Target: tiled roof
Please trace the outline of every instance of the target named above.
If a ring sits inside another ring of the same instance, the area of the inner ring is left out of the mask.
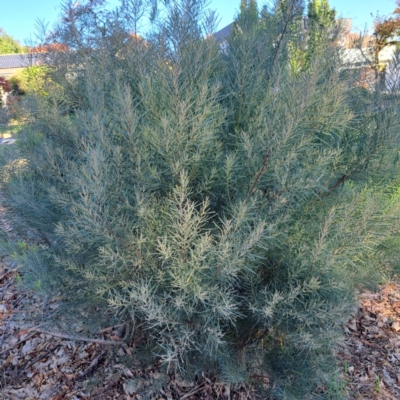
[[[39,63],[38,57],[34,55],[26,54],[13,54],[9,55],[0,55],[0,69],[15,68],[22,68],[37,64]]]

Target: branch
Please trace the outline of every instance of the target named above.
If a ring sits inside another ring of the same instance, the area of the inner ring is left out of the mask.
[[[85,370],[83,374],[78,377],[78,380],[82,380],[92,374],[94,370],[98,365],[101,360],[107,353],[107,351],[102,351],[101,353],[97,355],[97,357],[93,359],[93,360],[87,369]]]
[[[272,67],[274,66],[276,58],[280,49],[280,47],[289,24],[289,22],[291,18],[289,16],[286,20],[284,27],[277,45],[276,51],[274,55],[273,60]],[[290,15],[292,14],[294,5],[293,6],[293,2],[292,2],[290,11]]]
[[[348,175],[344,174],[346,175],[344,175],[339,179],[337,181],[331,188],[329,191],[331,192],[336,189],[336,188],[348,178]]]
[[[109,340],[95,339],[81,337],[77,337],[59,333],[57,332],[51,332],[45,331],[38,329],[34,329],[35,332],[41,333],[68,340],[81,341],[93,343],[103,344],[108,345],[124,345],[124,342],[112,341]]]
[[[199,391],[204,388],[205,384],[204,382],[191,391],[187,393],[178,400],[183,400],[188,398],[189,397],[193,395]]]
[[[36,332],[35,330],[34,332],[30,334],[26,337],[13,344],[9,347],[5,349],[0,352],[0,356],[6,353],[12,349],[25,342],[34,336],[35,336]]]
[[[41,360],[46,357],[61,345],[59,343],[57,344],[36,357],[36,358],[31,361],[26,365],[24,367],[18,374],[16,379],[20,378],[28,369]]]
[[[245,200],[245,203],[247,203],[248,198],[252,195],[259,180],[264,171],[270,156],[270,154],[271,153],[267,152],[264,158],[264,161],[262,167],[257,176],[255,181],[252,186]]]
[[[269,152],[267,152],[264,159],[263,165],[257,176],[255,181],[250,190],[245,200],[245,203],[247,203],[248,198],[253,194],[255,187],[264,171],[270,155]],[[289,25],[290,17],[288,17],[285,22],[285,24],[277,45],[275,53],[273,59],[272,66],[274,66],[281,45],[285,34]],[[290,10],[290,15],[293,11],[294,6],[292,2]]]

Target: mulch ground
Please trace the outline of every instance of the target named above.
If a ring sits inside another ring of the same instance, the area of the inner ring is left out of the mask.
[[[47,400],[78,399],[175,399],[259,399],[248,387],[231,387],[206,375],[200,376],[192,382],[183,381],[176,376],[170,376],[160,384],[160,372],[156,364],[145,369],[127,368],[125,360],[132,357],[134,344],[124,341],[124,325],[110,327],[99,332],[96,339],[81,337],[79,330],[74,336],[54,331],[46,332],[38,321],[41,316],[57,308],[57,298],[45,302],[38,296],[24,290],[15,283],[19,268],[12,259],[0,249],[0,398],[6,400],[25,399],[43,399]],[[343,376],[346,386],[342,398],[381,400],[400,399],[400,283],[391,283],[381,287],[377,293],[365,293],[360,296],[358,312],[352,316],[345,328],[345,340],[338,354],[343,366]],[[6,232],[12,240],[17,240],[5,211],[0,205],[0,229]]]
[[[339,354],[343,361],[345,373],[349,391],[354,399],[377,399],[388,400],[400,399],[400,283],[391,283],[380,287],[378,293],[365,293],[361,295],[357,314],[353,316],[345,328],[346,334],[346,341]]]

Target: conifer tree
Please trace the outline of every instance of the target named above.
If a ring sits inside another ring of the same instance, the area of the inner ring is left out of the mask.
[[[259,11],[254,1],[243,3],[232,34],[222,48],[206,30],[203,0],[178,0],[168,3],[155,18],[153,31],[142,38],[130,35],[137,23],[129,16],[125,1],[116,13],[89,9],[90,2],[64,8],[69,14],[52,36],[68,46],[68,51],[45,55],[52,63],[52,89],[46,97],[37,95],[27,110],[30,123],[21,131],[15,151],[4,165],[0,174],[7,201],[21,225],[36,229],[46,246],[31,246],[17,256],[23,267],[25,285],[62,297],[57,322],[64,330],[77,322],[93,332],[117,319],[129,322],[128,336],[137,344],[134,357],[146,363],[157,360],[168,370],[189,376],[207,370],[230,382],[257,381],[257,376],[268,375],[272,383],[268,390],[271,398],[301,398],[327,386],[338,372],[334,351],[341,335],[341,327],[354,305],[355,290],[375,282],[389,271],[393,258],[380,256],[389,242],[397,211],[394,185],[398,172],[397,155],[399,144],[398,102],[388,97],[369,96],[353,87],[342,67],[337,47],[318,45],[309,66],[294,75],[290,67],[290,43],[298,32],[296,23],[302,3],[288,0],[276,7]],[[375,189],[383,187],[385,196],[374,196]],[[24,163],[12,162],[23,157]]]
[[[308,7],[308,17],[310,24],[314,27],[316,35],[318,31],[315,27],[319,27],[322,31],[327,27],[332,27],[335,22],[336,11],[330,8],[328,0],[309,0]]]
[[[307,54],[306,58],[308,63],[314,58],[314,53],[319,52],[318,46],[323,45],[327,38],[324,39],[324,36],[331,35],[332,37],[332,28],[334,28],[335,24],[336,11],[330,7],[328,0],[309,0],[308,7],[309,38],[307,45]]]
[[[315,56],[319,51],[319,46],[323,46],[329,43],[333,44],[337,40],[338,32],[335,28],[336,23],[335,21],[336,11],[330,8],[328,0],[309,0],[307,8],[307,17],[300,16],[297,20],[297,33],[292,38],[289,44],[290,62],[292,70],[296,73],[302,69],[309,68],[311,63]]]

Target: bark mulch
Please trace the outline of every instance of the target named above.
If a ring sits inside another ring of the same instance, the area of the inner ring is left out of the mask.
[[[345,378],[348,384],[348,388],[352,398],[357,399],[391,400],[400,399],[400,283],[391,283],[381,286],[377,293],[365,293],[361,295],[357,314],[353,315],[346,327],[346,340],[339,353],[344,365]]]

